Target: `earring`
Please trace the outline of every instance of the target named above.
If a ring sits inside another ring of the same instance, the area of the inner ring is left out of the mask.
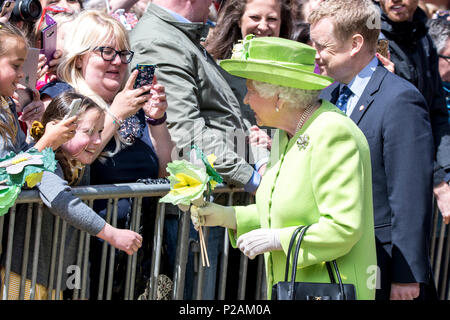
[[[280,103],[280,99],[278,94],[277,101],[275,108],[275,111],[278,112],[280,111],[280,105],[279,107]]]

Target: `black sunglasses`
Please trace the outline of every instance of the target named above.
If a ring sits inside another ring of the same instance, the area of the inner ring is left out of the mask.
[[[449,62],[450,56],[446,56],[444,55],[438,54],[439,58],[445,59],[448,63]]]
[[[117,57],[115,56],[119,55],[121,62],[125,64],[129,64],[134,56],[134,52],[129,50],[126,50],[118,51],[113,48],[105,46],[102,46],[94,48],[94,51],[100,51],[101,55],[102,58],[106,61],[112,61]]]

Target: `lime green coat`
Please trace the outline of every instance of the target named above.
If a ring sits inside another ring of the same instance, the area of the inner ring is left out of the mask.
[[[376,256],[374,232],[370,152],[365,136],[354,123],[334,106],[327,102],[323,102],[297,134],[290,141],[285,131],[278,130],[274,138],[272,149],[271,158],[256,195],[256,205],[235,207],[237,219],[237,234],[230,232],[231,243],[235,248],[237,237],[256,228],[272,228],[281,229],[280,238],[283,250],[265,253],[265,262],[269,299],[273,284],[284,280],[286,257],[289,241],[294,230],[300,225],[312,225],[305,234],[298,260],[297,281],[318,282],[330,282],[324,261],[336,259],[344,283],[353,283],[356,287],[357,299],[375,299],[375,284]],[[301,149],[296,142],[300,135],[309,137],[308,143],[304,143],[305,148]]]

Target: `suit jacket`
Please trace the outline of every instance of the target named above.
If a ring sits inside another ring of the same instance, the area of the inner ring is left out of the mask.
[[[391,21],[383,12],[381,16],[381,32],[389,41],[390,60],[395,64],[395,73],[413,84],[422,94],[427,102],[431,125],[434,137],[434,143],[436,150],[434,181],[435,186],[444,180],[445,176],[450,170],[450,133],[449,116],[445,102],[445,96],[439,71],[437,51],[427,30],[426,23],[428,19],[425,13],[418,7],[415,12],[412,21],[398,23]]]
[[[402,283],[427,282],[430,276],[431,269],[429,259],[429,240],[431,225],[432,201],[432,182],[434,147],[432,132],[426,103],[422,95],[412,84],[390,72],[379,64],[372,76],[350,117],[364,133],[370,146],[372,169],[374,217],[378,264],[382,274],[388,275],[389,279],[387,283],[398,282]],[[321,97],[335,104],[339,93],[339,83],[334,83],[323,91]],[[381,252],[387,253],[382,257]]]
[[[330,282],[329,276],[324,262],[336,259],[344,283],[351,283],[355,285],[358,299],[375,299],[375,282],[370,279],[375,278],[376,254],[374,234],[370,153],[368,144],[364,135],[353,122],[328,102],[324,101],[319,109],[315,111],[301,129],[290,139],[285,131],[277,130],[273,141],[270,160],[256,194],[256,204],[248,206],[236,207],[237,233],[230,232],[231,245],[236,246],[236,239],[241,235],[257,228],[271,228],[280,229],[280,240],[283,250],[265,253],[266,272],[269,298],[273,284],[284,280],[286,260],[289,242],[294,231],[298,226],[311,225],[305,234],[298,259],[297,281],[318,282]],[[299,148],[297,141],[301,134],[304,138],[303,148]]]

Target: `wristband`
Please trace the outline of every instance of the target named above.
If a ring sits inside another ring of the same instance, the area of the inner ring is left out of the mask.
[[[155,126],[163,124],[166,121],[167,117],[167,113],[165,111],[164,116],[158,119],[154,119],[150,117],[146,116],[145,117],[147,124],[150,125]]]
[[[107,108],[105,109],[107,113],[113,120],[113,124],[115,124],[119,125],[119,128],[122,124],[123,122],[124,121],[119,119]]]

